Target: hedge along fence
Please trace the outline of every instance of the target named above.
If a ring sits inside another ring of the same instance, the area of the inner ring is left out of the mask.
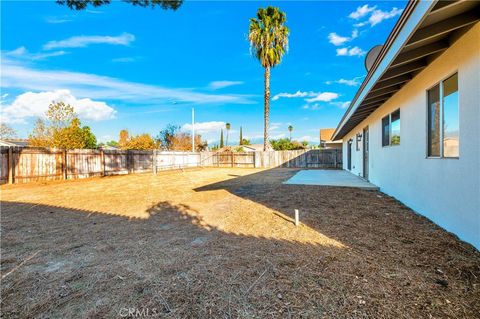
[[[45,180],[62,180],[147,172],[156,173],[161,170],[180,169],[194,167],[241,167],[262,168],[285,167],[308,168],[341,168],[341,150],[314,150],[253,152],[249,153],[187,152],[166,152],[155,150],[96,150],[84,149],[66,150],[58,149],[0,146],[0,183],[24,183]]]

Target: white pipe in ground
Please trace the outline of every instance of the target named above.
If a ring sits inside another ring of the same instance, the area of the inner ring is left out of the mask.
[[[298,209],[295,209],[295,225],[298,226],[299,224],[299,213]]]

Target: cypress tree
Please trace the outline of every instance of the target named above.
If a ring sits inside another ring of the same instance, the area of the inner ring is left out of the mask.
[[[223,129],[221,129],[220,142],[220,148],[223,148],[224,146],[224,140],[223,133]]]
[[[242,131],[242,127],[240,127],[240,140],[239,145],[243,145],[243,138]]]

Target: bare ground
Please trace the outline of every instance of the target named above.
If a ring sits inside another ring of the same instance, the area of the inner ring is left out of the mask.
[[[291,318],[478,318],[480,311],[480,252],[381,192],[329,187],[286,185],[280,183],[296,173],[294,169],[255,170],[249,169],[203,169],[193,171],[111,177],[77,181],[22,185],[2,186],[1,265],[1,309],[3,318],[70,318],[127,317],[129,309],[131,316],[182,318]],[[302,225],[296,228],[291,219],[295,208],[300,209]]]

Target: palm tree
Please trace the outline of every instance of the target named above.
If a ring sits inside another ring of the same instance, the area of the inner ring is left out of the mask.
[[[228,143],[229,131],[231,127],[230,123],[226,123],[227,136],[226,137],[226,146],[228,146]]]
[[[223,129],[221,129],[220,142],[220,148],[223,148],[224,146],[224,140]]]
[[[240,134],[239,145],[243,145],[243,140],[242,125],[240,128]]]
[[[291,125],[289,125],[288,128],[288,130],[290,134],[290,142],[291,140],[291,134],[293,130],[293,126]]]
[[[257,12],[257,18],[250,18],[249,35],[248,34],[251,50],[255,55],[265,69],[264,75],[265,81],[264,106],[264,150],[271,149],[268,139],[269,107],[270,93],[270,69],[274,67],[280,63],[283,56],[288,49],[288,44],[289,28],[285,26],[286,18],[286,14],[276,7],[269,6],[266,8],[259,8]]]

